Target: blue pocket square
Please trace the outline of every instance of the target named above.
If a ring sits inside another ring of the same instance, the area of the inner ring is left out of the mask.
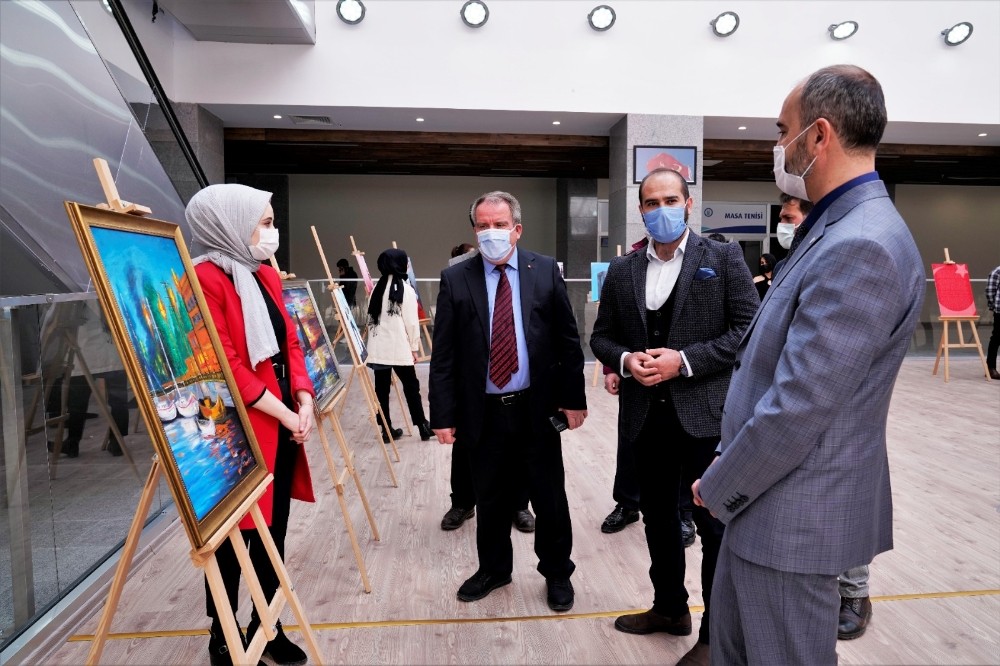
[[[694,276],[694,280],[705,280],[717,277],[716,272],[712,268],[706,267],[698,268]]]

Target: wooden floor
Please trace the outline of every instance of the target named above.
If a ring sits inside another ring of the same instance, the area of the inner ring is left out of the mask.
[[[315,437],[309,449],[318,503],[294,503],[287,547],[288,566],[328,664],[623,664],[674,663],[695,641],[695,637],[629,636],[612,629],[616,614],[648,607],[652,596],[644,534],[638,523],[613,536],[600,533],[600,523],[613,506],[611,492],[615,455],[617,403],[599,388],[590,388],[590,366],[587,370],[590,417],[582,429],[563,435],[568,494],[573,518],[576,604],[570,613],[557,615],[546,608],[544,580],[535,570],[532,535],[513,532],[515,567],[512,584],[473,604],[456,601],[456,589],[477,567],[473,521],[454,532],[442,532],[438,523],[449,506],[449,447],[411,437],[400,440],[399,488],[391,488],[382,458],[364,422],[356,381],[343,425],[355,439],[358,463],[383,539],[372,542],[360,501],[349,484],[347,493],[374,592],[364,593],[331,483]],[[984,382],[978,360],[953,360],[950,384],[930,374],[932,359],[911,358],[905,361],[895,392],[889,418],[889,448],[895,504],[895,550],[878,557],[872,567],[873,622],[864,638],[837,645],[842,664],[999,664],[1000,655],[1000,382]],[[131,574],[102,661],[109,664],[207,664],[203,584],[188,557],[189,546],[179,523],[154,554]],[[97,620],[96,614],[77,627],[62,628],[71,638],[44,661],[54,664],[83,664]],[[688,548],[688,584],[696,625],[700,618],[700,547]],[[250,608],[244,594],[238,620],[246,624]],[[295,640],[294,620],[286,609],[284,622]],[[427,365],[418,368],[425,394]]]

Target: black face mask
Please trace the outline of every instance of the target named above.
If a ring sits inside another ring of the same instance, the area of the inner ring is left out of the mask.
[[[764,263],[759,266],[759,273],[762,275],[772,271],[772,266],[768,263]]]

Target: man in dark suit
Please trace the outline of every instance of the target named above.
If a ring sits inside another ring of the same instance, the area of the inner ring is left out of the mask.
[[[620,631],[639,634],[662,632],[683,636],[692,633],[685,584],[685,559],[677,507],[679,483],[698,478],[713,458],[719,435],[721,413],[737,344],[758,306],[757,294],[739,245],[706,240],[687,228],[687,218],[693,205],[685,179],[673,170],[661,169],[650,172],[639,187],[639,207],[651,241],[646,247],[612,261],[601,297],[590,345],[598,359],[621,375],[620,432],[631,445],[639,480],[639,499],[651,560],[650,575],[654,588],[654,607],[643,614],[619,616],[614,625]],[[706,610],[695,646],[682,663],[707,661],[711,588],[723,527],[702,508],[693,515],[703,546],[702,584]]]
[[[480,569],[459,588],[458,599],[472,602],[511,582],[513,563],[510,518],[516,506],[516,478],[524,478],[537,516],[534,548],[539,559],[538,570],[546,579],[549,607],[558,611],[570,610],[574,602],[571,522],[565,488],[560,436],[553,422],[561,418],[571,430],[581,425],[587,415],[582,349],[566,289],[554,259],[516,248],[522,231],[520,203],[507,192],[490,192],[478,198],[471,209],[480,255],[442,271],[436,312],[429,386],[430,424],[441,444],[453,444],[457,436],[469,446],[477,506],[477,547]]]
[[[922,261],[912,237],[874,169],[876,152],[888,118],[881,86],[870,73],[853,65],[836,65],[815,72],[786,97],[779,118],[774,170],[779,189],[816,204],[796,231],[789,258],[781,268],[740,345],[722,424],[721,454],[692,490],[696,500],[728,525],[719,558],[713,597],[712,654],[724,664],[836,664],[839,601],[837,575],[892,547],[892,504],[886,446],[886,421],[893,385],[921,311],[925,287]]]

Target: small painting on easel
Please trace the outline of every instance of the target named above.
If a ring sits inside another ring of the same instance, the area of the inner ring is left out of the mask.
[[[211,318],[178,226],[174,224],[66,202],[66,208],[152,440],[169,479],[171,491],[192,543],[198,548],[206,542],[268,474]]]
[[[967,264],[950,263],[938,263],[932,264],[934,283],[941,317],[955,317],[976,316],[977,312],[971,284],[970,275]]]
[[[319,316],[315,300],[308,282],[304,280],[283,282],[282,294],[285,307],[297,330],[299,342],[304,353],[306,368],[316,392],[316,405],[320,412],[325,412],[330,403],[344,386],[344,382],[340,375],[332,346],[327,336],[326,329]]]
[[[358,364],[363,364],[367,358],[367,349],[363,338],[344,295],[342,289],[334,289],[333,291],[337,304],[342,325],[346,331],[349,344],[353,347],[358,360]]]

